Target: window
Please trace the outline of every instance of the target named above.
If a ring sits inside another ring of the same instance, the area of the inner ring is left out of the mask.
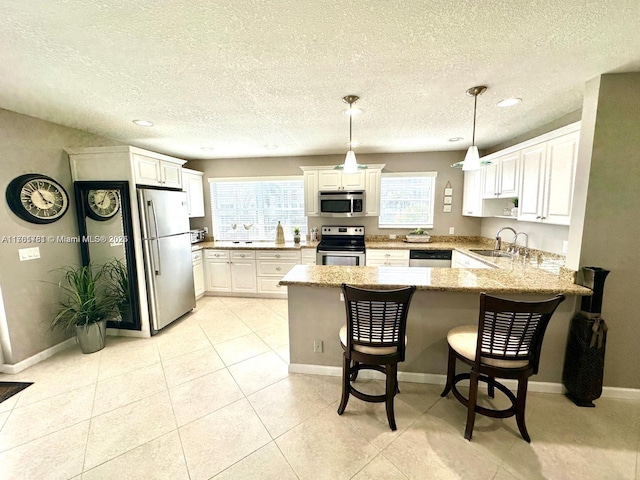
[[[304,188],[302,176],[284,177],[227,178],[209,179],[213,226],[213,235],[216,240],[239,241],[274,241],[276,237],[276,228],[279,220],[282,224],[286,239],[293,239],[293,227],[298,227],[302,236],[306,235],[307,226],[304,208]]]
[[[380,213],[379,220],[379,228],[433,228],[435,183],[437,172],[413,172],[411,173],[386,173],[381,175]]]

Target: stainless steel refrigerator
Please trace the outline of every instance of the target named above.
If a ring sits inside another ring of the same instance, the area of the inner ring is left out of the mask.
[[[193,278],[190,229],[187,206],[186,192],[138,188],[138,196],[142,233],[142,238],[150,320],[152,334],[163,328],[195,307],[195,292]]]

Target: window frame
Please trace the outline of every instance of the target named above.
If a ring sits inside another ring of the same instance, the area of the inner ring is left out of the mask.
[[[381,174],[380,195],[380,214],[378,217],[378,229],[392,229],[423,228],[430,229],[434,227],[435,219],[435,197],[436,183],[438,172],[436,171],[426,171],[424,172],[398,172],[388,173],[384,172]],[[431,178],[432,185],[430,202],[431,206],[431,210],[430,214],[431,218],[431,222],[393,223],[381,223],[381,219],[383,218],[383,210],[384,194],[383,179],[386,178]]]
[[[213,197],[212,186],[215,183],[263,183],[284,181],[293,182],[299,182],[298,186],[301,190],[300,205],[300,215],[302,220],[299,225],[289,225],[286,218],[281,220],[284,231],[286,240],[293,241],[293,228],[297,226],[300,230],[300,234],[303,238],[307,232],[307,220],[304,205],[304,179],[303,175],[280,175],[275,176],[235,177],[217,177],[207,178],[209,186],[210,209],[212,221],[212,232],[216,240],[225,241],[254,241],[258,242],[265,241],[274,241],[276,237],[275,230],[277,223],[273,225],[261,224],[254,225],[254,233],[247,231],[243,228],[242,220],[239,218],[236,230],[232,232],[228,231],[223,232],[220,229],[225,227],[221,225],[219,230],[217,227],[216,204]],[[273,229],[273,235],[269,234],[271,229]],[[266,202],[258,201],[259,205]],[[259,229],[263,231],[258,234]],[[267,211],[265,210],[262,215]]]

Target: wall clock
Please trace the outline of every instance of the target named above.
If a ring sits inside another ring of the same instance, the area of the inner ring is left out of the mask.
[[[13,179],[8,185],[6,191],[6,198],[8,206],[17,216],[29,222],[39,224],[46,224],[54,222],[61,218],[66,212],[69,206],[69,197],[64,188],[57,182],[51,178],[40,174],[24,174]]]
[[[98,189],[95,190],[89,190],[87,194],[87,215],[91,218],[102,221],[113,217],[118,212],[120,205],[120,200],[118,190]]]

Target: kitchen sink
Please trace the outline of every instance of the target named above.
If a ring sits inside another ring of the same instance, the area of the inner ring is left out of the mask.
[[[469,251],[479,255],[490,257],[507,257],[507,258],[511,257],[511,254],[498,250],[490,250],[474,249],[470,249]]]

